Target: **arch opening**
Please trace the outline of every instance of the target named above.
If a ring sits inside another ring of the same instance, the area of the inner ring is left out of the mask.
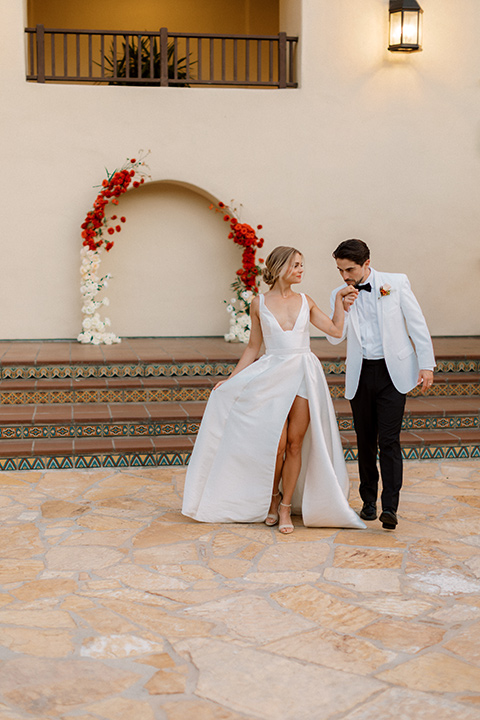
[[[209,204],[218,200],[205,190],[189,183],[173,180],[151,181],[133,192],[128,192],[122,197],[118,210],[127,220],[120,233],[115,238],[115,245],[111,252],[102,254],[102,274],[110,273],[112,277],[105,292],[111,302],[106,314],[110,317],[112,330],[121,337],[178,336],[218,336],[224,334],[229,324],[224,302],[231,296],[230,286],[234,279],[240,260],[238,249],[228,238],[227,228],[215,212],[209,211]]]

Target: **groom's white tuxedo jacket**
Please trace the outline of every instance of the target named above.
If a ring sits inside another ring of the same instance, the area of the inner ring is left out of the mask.
[[[378,322],[383,344],[385,362],[392,381],[398,391],[405,394],[417,385],[419,369],[433,369],[435,365],[433,346],[426,322],[418,302],[412,292],[408,278],[405,274],[397,274],[378,272],[372,269],[366,282],[370,282],[375,299]],[[345,316],[344,330],[342,338],[327,337],[332,344],[339,344],[346,336],[347,342],[346,376],[345,397],[352,400],[357,390],[363,358],[359,316],[355,302]],[[331,297],[332,311],[334,306],[336,294],[345,284],[334,290]],[[382,296],[379,289],[385,286],[390,286],[390,294]]]

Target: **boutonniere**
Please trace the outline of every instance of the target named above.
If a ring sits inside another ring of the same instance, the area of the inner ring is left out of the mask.
[[[383,297],[387,296],[391,294],[391,286],[388,284],[384,284],[379,288],[380,296],[378,297]]]

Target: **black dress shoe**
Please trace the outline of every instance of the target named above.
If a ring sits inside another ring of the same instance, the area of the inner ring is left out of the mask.
[[[394,529],[398,523],[397,516],[395,511],[391,509],[386,509],[381,512],[379,519],[382,523],[383,528],[388,529]]]
[[[361,518],[368,521],[372,521],[377,518],[377,514],[376,503],[372,502],[364,502],[362,509],[359,514]]]

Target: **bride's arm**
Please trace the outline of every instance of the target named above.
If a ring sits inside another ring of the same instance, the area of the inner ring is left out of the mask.
[[[250,365],[256,360],[263,341],[263,334],[261,328],[259,314],[259,299],[257,295],[252,301],[250,306],[251,328],[249,341],[247,346],[235,368],[228,378],[217,383],[214,387],[214,389]]]
[[[343,301],[346,296],[351,295],[358,296],[358,290],[351,286],[347,286],[338,290],[335,300],[334,311],[331,319],[324,312],[320,310],[313,300],[307,295],[310,308],[310,320],[313,325],[326,334],[336,338],[341,338],[343,333],[343,329],[345,313],[344,308]]]

